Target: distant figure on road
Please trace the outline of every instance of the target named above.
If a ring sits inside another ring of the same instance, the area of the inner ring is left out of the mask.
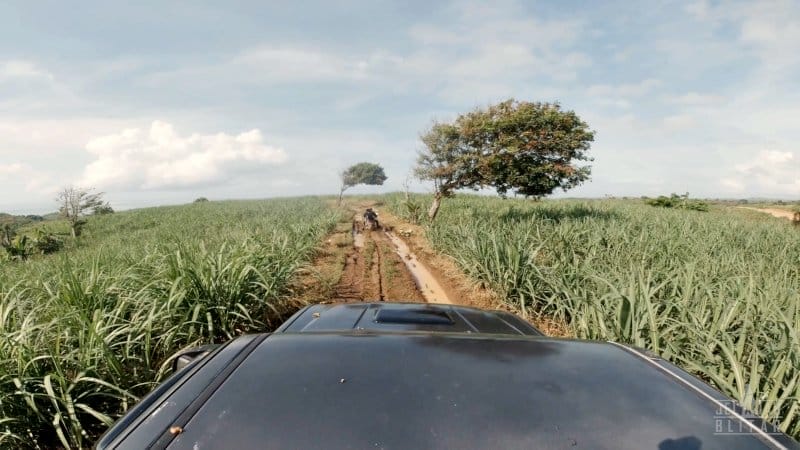
[[[364,228],[369,230],[373,230],[379,228],[378,216],[376,212],[371,208],[367,208],[363,215],[364,224]]]

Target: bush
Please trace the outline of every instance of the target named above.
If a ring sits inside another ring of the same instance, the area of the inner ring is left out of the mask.
[[[7,258],[12,261],[24,261],[30,256],[31,252],[31,246],[30,248],[28,237],[24,235],[16,237],[9,242],[2,244],[7,254]]]
[[[202,203],[209,202],[209,200],[205,197],[200,197],[196,199],[195,199],[193,203]]]
[[[407,219],[411,222],[415,224],[421,224],[425,216],[424,206],[416,199],[409,197],[402,202],[402,204],[405,209],[403,217]]]
[[[53,234],[42,229],[36,229],[31,236],[22,234],[15,237],[14,233],[7,230],[0,242],[6,253],[6,258],[11,261],[23,261],[35,254],[40,254],[44,255],[54,253],[60,250],[63,246],[63,241]]]
[[[55,236],[53,233],[45,232],[44,230],[38,229],[35,233],[35,238],[33,246],[37,253],[45,255],[57,252],[63,247],[63,241]]]
[[[100,215],[113,214],[114,212],[113,208],[109,205],[111,204],[105,203],[107,204],[100,205],[94,208],[93,210],[93,214],[96,215]]]
[[[708,211],[709,207],[708,203],[698,200],[693,200],[689,199],[689,194],[679,195],[674,193],[669,196],[671,197],[661,196],[654,199],[646,199],[645,203],[651,206],[659,207],[691,210],[700,211]]]

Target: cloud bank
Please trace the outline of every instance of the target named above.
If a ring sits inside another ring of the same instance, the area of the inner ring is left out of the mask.
[[[800,159],[793,152],[769,150],[762,150],[755,159],[735,166],[735,176],[721,180],[724,186],[737,192],[756,192],[779,193],[793,195],[800,193]]]
[[[169,189],[193,187],[224,182],[233,178],[238,174],[284,163],[287,158],[285,150],[264,144],[261,132],[256,129],[236,135],[221,133],[207,135],[195,133],[188,136],[182,136],[175,131],[172,124],[155,120],[148,130],[136,128],[126,129],[118,133],[91,139],[85,149],[96,158],[86,166],[80,184],[105,189]]]
[[[75,27],[58,28],[84,17],[68,5],[14,5],[0,20],[10,35],[0,45],[0,191],[12,193],[0,198],[0,210],[45,212],[52,208],[53,187],[81,183],[104,189],[115,207],[123,208],[190,201],[193,197],[230,198],[322,194],[337,191],[337,171],[363,159],[383,164],[389,177],[383,191],[400,189],[419,148],[418,133],[433,120],[449,120],[464,111],[512,96],[522,100],[557,101],[581,115],[596,132],[592,181],[559,196],[656,195],[689,191],[693,196],[798,198],[800,90],[796,89],[800,71],[800,3],[791,0],[592,3],[575,10],[569,4],[515,0],[415,3],[362,1],[333,6],[322,1],[273,8],[262,4],[241,5],[241,15],[231,15],[224,5],[206,5],[192,17],[193,8],[168,8],[153,22],[151,8],[132,3],[105,10],[95,1],[99,13]],[[424,190],[429,186],[415,183],[411,189]],[[265,23],[249,17],[269,17]]]

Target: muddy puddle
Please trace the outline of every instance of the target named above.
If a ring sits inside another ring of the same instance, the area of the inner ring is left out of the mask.
[[[406,243],[401,239],[392,233],[387,231],[385,233],[393,244],[397,253],[405,264],[407,269],[411,275],[427,302],[434,303],[453,304],[452,298],[450,299],[445,290],[435,277],[417,258],[410,250]]]

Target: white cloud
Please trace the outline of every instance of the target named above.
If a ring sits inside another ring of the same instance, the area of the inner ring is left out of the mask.
[[[43,79],[52,81],[54,77],[51,73],[39,68],[33,62],[22,60],[10,60],[0,63],[0,81],[4,80],[19,79]]]
[[[737,192],[746,192],[752,195],[769,194],[790,195],[797,196],[800,192],[800,159],[791,151],[761,150],[754,159],[735,165],[733,173],[720,181],[723,186]]]
[[[800,10],[796,2],[786,1],[767,1],[763,2],[756,2],[747,5],[740,10],[739,15],[742,21],[740,38],[745,42],[755,43],[768,47],[777,47],[781,49],[789,48],[800,39],[800,28],[798,24],[798,14]],[[787,54],[786,56],[797,56]]]
[[[575,44],[585,37],[584,24],[579,20],[532,18],[523,11],[521,3],[511,2],[488,5],[476,2],[455,2],[450,15],[456,19],[445,25],[418,24],[408,31],[411,39],[424,45],[403,58],[404,63],[399,72],[401,78],[412,79],[424,87],[435,86],[439,97],[450,102],[471,104],[492,101],[520,92],[519,86],[529,84],[538,76],[557,82],[574,81],[580,71],[592,63],[588,54],[575,50]]]
[[[287,157],[283,149],[266,145],[258,129],[235,135],[221,133],[204,135],[196,133],[188,136],[180,136],[169,123],[155,121],[148,131],[136,128],[127,129],[115,134],[94,138],[88,142],[85,149],[97,158],[86,167],[80,184],[100,188],[139,189],[165,189],[207,185],[227,181],[239,173],[283,163]]]
[[[726,189],[730,192],[741,193],[745,192],[746,187],[742,180],[734,178],[723,178],[720,182],[721,186]]]
[[[800,4],[792,0],[769,0],[710,3],[706,0],[702,0],[688,5],[685,10],[696,19],[700,21],[710,30],[726,24],[731,25],[738,33],[738,40],[726,39],[720,43],[718,50],[731,52],[735,55],[746,54],[761,60],[762,66],[755,69],[758,73],[756,78],[762,83],[771,83],[773,77],[795,77],[788,69],[795,67],[800,61],[800,55],[797,51],[796,44],[800,39]],[[702,55],[716,55],[710,60],[719,60],[720,51],[712,52],[705,48],[707,44],[700,42],[692,42],[696,49],[703,49]]]
[[[13,118],[13,111],[9,110],[9,117],[5,118],[0,113],[0,154],[11,159],[16,160],[34,153],[43,154],[71,153],[74,155],[75,150],[83,147],[87,141],[95,137],[129,125],[133,119],[116,119],[80,117],[49,118],[35,119]]]
[[[676,114],[665,117],[662,121],[663,129],[670,132],[675,131],[679,131],[694,128],[700,126],[701,122],[698,122],[696,117],[690,114]]]
[[[743,48],[750,50],[761,62],[760,66],[755,70],[755,79],[762,84],[782,85],[790,88],[796,86],[797,72],[800,67],[800,56],[797,45],[800,40],[800,3],[790,0],[775,0],[769,1],[747,2],[733,12],[740,24],[740,33],[739,38]]]
[[[460,106],[499,100],[519,91],[520,85],[541,86],[537,79],[559,82],[574,82],[580,71],[591,64],[590,54],[574,49],[584,36],[584,23],[574,19],[550,19],[528,16],[522,3],[508,2],[501,6],[456,2],[449,9],[451,20],[445,23],[422,22],[408,28],[408,36],[416,45],[405,48],[390,48],[375,47],[369,50],[344,52],[328,45],[312,45],[289,42],[266,42],[240,51],[213,65],[206,64],[184,67],[146,76],[150,86],[192,83],[197,91],[203,87],[217,89],[221,79],[231,83],[266,87],[285,84],[304,84],[317,90],[324,83],[353,86],[370,97],[399,93],[420,93]]]
[[[669,103],[687,106],[702,106],[716,104],[721,102],[725,99],[721,96],[716,94],[707,94],[695,92],[689,92],[682,95],[669,97],[665,100]]]
[[[708,15],[711,9],[709,4],[707,0],[698,0],[700,1],[695,1],[688,4],[684,7],[685,11],[697,19],[705,19]]]
[[[356,58],[348,58],[325,52],[310,49],[287,47],[272,47],[265,46],[245,51],[235,57],[232,62],[237,65],[247,66],[258,71],[256,75],[264,81],[285,82],[313,81],[356,80],[365,78],[370,64],[368,60],[360,60]]]
[[[638,97],[646,94],[658,87],[662,85],[661,80],[649,78],[636,83],[631,83],[615,85],[604,84],[600,85],[593,85],[587,88],[587,94],[593,96],[611,97],[618,98]]]
[[[16,174],[20,172],[23,169],[23,165],[20,163],[13,163],[11,164],[0,164],[0,177],[3,177]]]
[[[24,163],[11,163],[9,164],[0,164],[0,181],[3,185],[10,186],[14,189],[22,188],[26,192],[40,194],[51,194],[56,188],[50,184],[51,179],[48,175],[35,169],[29,165]]]
[[[464,42],[464,36],[452,31],[442,29],[441,27],[428,24],[420,24],[410,27],[409,34],[412,39],[424,45],[456,45]]]
[[[577,12],[531,2],[500,0],[491,3],[465,0],[428,8],[425,14],[392,17],[363,29],[351,21],[346,32],[314,29],[300,35],[290,32],[305,25],[287,18],[244,36],[221,36],[213,49],[191,41],[180,42],[183,52],[133,52],[128,47],[113,47],[113,59],[75,58],[73,43],[90,42],[95,36],[76,33],[58,56],[20,47],[18,60],[0,59],[0,184],[2,191],[21,194],[0,200],[0,210],[12,202],[52,202],[46,186],[85,182],[108,189],[126,207],[189,200],[198,194],[216,198],[326,192],[336,188],[336,170],[360,160],[378,157],[391,177],[385,189],[394,189],[413,163],[417,132],[432,118],[449,119],[470,108],[510,97],[546,101],[558,100],[587,120],[598,133],[593,148],[596,181],[568,194],[599,195],[606,193],[655,194],[690,191],[694,195],[717,195],[740,190],[749,194],[800,196],[795,184],[779,182],[773,190],[758,174],[771,172],[776,180],[791,179],[792,174],[758,152],[759,148],[794,156],[781,164],[798,164],[800,94],[795,88],[800,64],[800,3],[794,0],[732,1],[697,1],[686,6],[661,3],[640,7],[618,4],[589,5]],[[263,129],[269,145],[259,136],[259,145],[269,149],[291,148],[292,163],[270,171],[271,163],[244,153],[236,135],[185,134],[192,130],[252,129]],[[168,139],[152,137],[151,117],[161,117],[186,132]],[[229,30],[240,26],[239,22],[224,23]],[[37,189],[31,167],[39,171]]]

